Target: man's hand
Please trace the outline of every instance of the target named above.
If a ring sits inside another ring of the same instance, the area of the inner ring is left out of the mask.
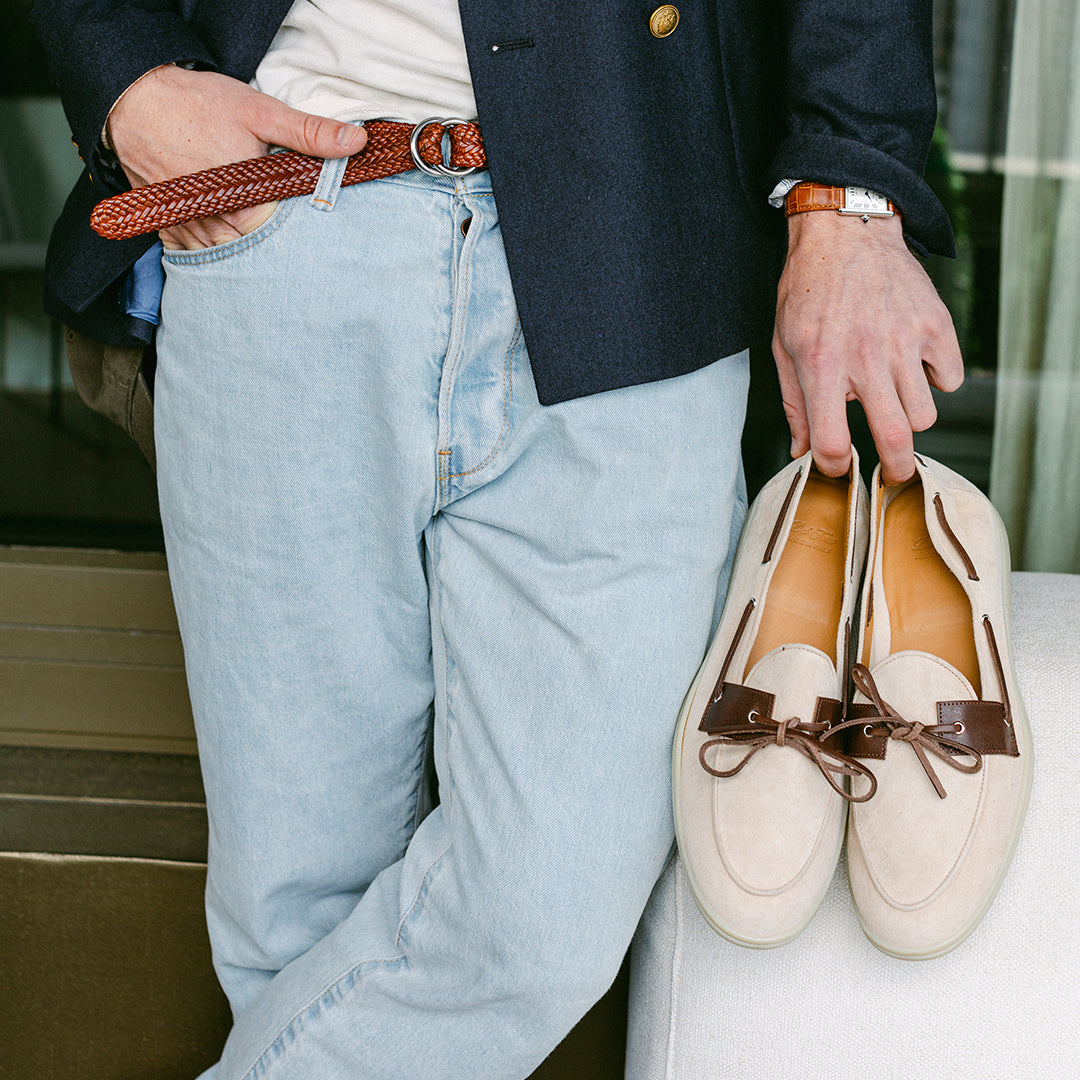
[[[912,433],[930,427],[937,418],[930,387],[952,392],[963,382],[963,364],[951,317],[919,262],[906,248],[899,217],[862,220],[823,210],[790,216],[788,256],[780,283],[773,347],[795,457],[811,449],[817,466],[828,475],[842,475],[850,465],[850,439],[844,403],[856,399],[861,402],[874,438],[886,483],[898,483],[914,474]]]
[[[358,153],[367,139],[362,127],[299,112],[237,80],[218,73],[164,66],[152,71],[130,86],[110,113],[107,132],[110,144],[134,187],[265,154],[270,145],[284,146],[316,157],[337,158]],[[176,226],[160,234],[165,247],[195,249],[222,243],[252,231],[269,218],[276,204],[272,203]]]

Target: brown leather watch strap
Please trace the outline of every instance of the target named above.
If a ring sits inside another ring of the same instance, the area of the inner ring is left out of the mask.
[[[789,191],[785,199],[784,207],[786,216],[813,210],[839,210],[843,207],[844,189],[838,186],[830,186],[812,182],[798,183]]]
[[[806,181],[796,184],[785,197],[784,206],[785,217],[799,213],[816,210],[830,210],[844,212],[847,204],[845,187]],[[890,213],[899,213],[894,204],[890,201],[887,208]],[[858,215],[861,211],[849,210],[848,212]]]

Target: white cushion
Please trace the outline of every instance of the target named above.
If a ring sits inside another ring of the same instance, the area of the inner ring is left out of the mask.
[[[898,961],[877,951],[863,936],[851,902],[843,859],[822,906],[806,931],[790,945],[766,951],[736,947],[712,932],[698,912],[678,860],[673,859],[650,901],[633,947],[627,1080],[916,1080],[947,1077],[962,1080],[1074,1080],[1080,1070],[1080,575],[1019,573],[1013,575],[1013,646],[1019,682],[1032,726],[1036,755],[1034,787],[1025,828],[1006,879],[986,918],[957,950],[934,961]]]

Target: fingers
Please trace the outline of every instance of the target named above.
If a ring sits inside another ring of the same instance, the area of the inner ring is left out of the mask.
[[[366,132],[359,126],[300,112],[238,80],[216,72],[192,71],[168,65],[154,69],[131,85],[114,106],[108,121],[111,144],[133,187],[264,154],[269,145],[281,146],[317,157],[338,158],[358,152],[366,144]]]
[[[937,410],[924,364],[889,362],[888,358],[863,358],[858,365],[846,365],[827,354],[803,355],[796,362],[784,347],[778,336],[774,336],[773,349],[784,408],[792,438],[791,453],[794,458],[811,449],[817,469],[830,476],[843,475],[850,467],[851,434],[847,420],[846,401],[860,401],[878,454],[885,483],[895,484],[906,480],[914,473],[914,432],[926,430],[937,420]]]
[[[925,373],[929,384],[944,392],[953,392],[961,386],[964,380],[964,366],[961,352],[952,320],[944,306],[940,305],[937,311],[939,317],[931,328],[923,355]]]
[[[888,347],[879,346],[880,353],[863,366],[863,378],[854,385],[852,395],[861,402],[877,449],[885,484],[896,484],[908,479],[914,472],[914,433],[928,430],[936,421],[939,413],[930,387],[952,392],[963,382],[963,364],[952,321],[944,307],[937,300],[943,319],[932,319],[926,327],[913,326],[907,338],[899,337]],[[921,328],[925,336],[918,337]]]
[[[818,468],[828,475],[841,475],[850,465],[850,439],[846,403],[857,399],[864,410],[887,483],[900,483],[915,472],[913,433],[930,428],[938,416],[931,388],[954,391],[963,380],[963,365],[952,320],[922,267],[906,248],[899,218],[872,222],[868,226],[833,215],[810,213],[790,218],[788,255],[778,292],[774,353],[795,454],[811,450]]]
[[[797,365],[778,337],[774,336],[773,348],[784,407],[792,437],[791,454],[796,457],[811,449],[816,467],[827,476],[841,476],[851,467],[851,438],[846,415],[846,394],[837,386],[832,366],[803,357]]]
[[[808,445],[817,466],[826,476],[842,476],[850,467],[851,435],[847,420],[846,401],[857,400],[861,405],[877,451],[885,483],[901,483],[914,473],[913,432],[930,427],[937,415],[929,386],[921,372],[918,380],[899,375],[893,378],[889,367],[868,366],[862,369],[863,378],[851,378],[845,383],[837,379],[840,374],[853,375],[850,370],[823,357],[815,363],[803,361],[796,370],[805,407],[805,422],[809,432]]]
[[[793,359],[784,347],[778,333],[773,336],[773,351],[781,392],[782,403],[791,434],[791,456],[795,459],[813,448],[815,461],[820,469],[828,475],[841,475],[847,466],[843,463],[844,449],[850,447],[850,438],[847,434],[846,416],[842,421],[842,433],[835,435],[836,441],[845,443],[838,454],[832,454],[826,448],[828,423],[824,421],[819,411],[815,409],[815,418],[812,426],[800,376]]]
[[[253,92],[240,99],[247,109],[246,131],[261,144],[283,146],[315,157],[338,158],[355,154],[366,144],[367,134],[362,127],[297,111],[268,96]],[[164,246],[170,249],[196,250],[216,246],[253,232],[271,216],[279,203],[273,202],[187,223],[161,233]]]
[[[258,206],[230,212],[223,215],[192,221],[163,231],[159,234],[165,248],[171,250],[199,250],[228,242],[249,234],[257,229],[269,219],[279,205],[276,201]]]
[[[367,139],[366,131],[360,126],[302,112],[293,109],[270,97],[262,96],[251,101],[256,111],[251,124],[251,131],[268,144],[286,147],[314,157],[337,158],[353,155],[361,150]]]
[[[882,386],[879,392],[860,398],[879,458],[882,478],[885,484],[901,483],[912,476],[915,470],[913,432],[915,428],[893,386]],[[934,409],[932,398],[929,402],[930,410]],[[929,390],[927,386],[926,393],[929,399]]]

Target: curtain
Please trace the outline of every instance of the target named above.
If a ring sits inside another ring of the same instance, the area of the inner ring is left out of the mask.
[[[1080,572],[1080,4],[1075,0],[1018,0],[1010,83],[1003,206],[998,379],[990,494],[1005,521],[1011,541],[1014,569]]]

